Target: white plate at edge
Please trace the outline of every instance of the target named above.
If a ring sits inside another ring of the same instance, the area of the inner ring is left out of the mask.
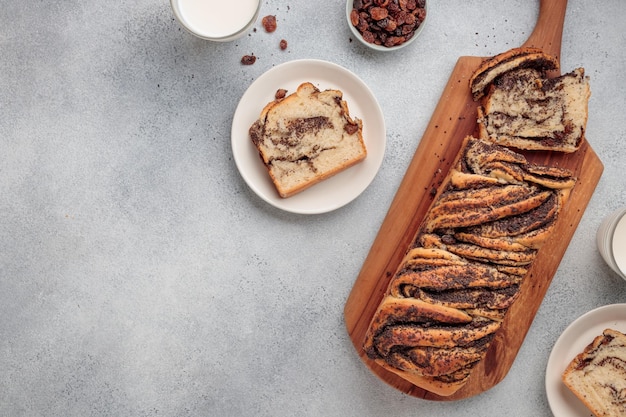
[[[273,67],[258,78],[251,84],[241,98],[234,115],[231,132],[231,142],[234,159],[237,167],[245,182],[255,193],[269,204],[289,212],[305,214],[317,214],[332,211],[347,204],[359,196],[369,185],[375,177],[382,163],[386,144],[386,133],[383,113],[375,97],[367,85],[352,72],[336,64],[320,60],[295,60]],[[361,119],[363,123],[363,135],[368,154],[364,161],[291,197],[284,199],[279,196],[248,134],[249,128],[258,118],[263,107],[274,98],[276,91],[280,88],[287,89],[289,94],[294,92],[300,84],[309,81],[321,90],[338,89],[343,92],[343,98],[347,103],[351,117]]]
[[[626,304],[613,304],[597,308],[582,315],[568,326],[557,340],[549,357],[546,374],[546,389],[549,405],[555,417],[592,417],[593,415],[573,393],[562,383],[561,376],[570,361],[608,327],[626,333]]]

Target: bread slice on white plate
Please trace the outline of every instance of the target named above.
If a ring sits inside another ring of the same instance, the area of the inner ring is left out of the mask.
[[[565,384],[587,407],[597,417],[615,417],[626,416],[626,335],[613,329],[605,329],[603,334],[598,336],[579,354],[572,360],[562,375],[562,379]]]
[[[273,183],[281,197],[287,198],[364,160],[368,154],[363,140],[361,120],[350,117],[348,106],[340,90],[329,90],[321,91],[311,83],[305,82],[299,86],[295,92],[281,99],[279,98],[267,104],[262,111],[259,118],[249,129],[250,138],[256,147]]]

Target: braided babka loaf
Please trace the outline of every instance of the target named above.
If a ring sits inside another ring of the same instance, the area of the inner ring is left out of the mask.
[[[508,309],[518,296],[521,284],[539,249],[554,229],[556,220],[576,181],[569,170],[530,164],[523,155],[501,146],[472,136],[465,138],[460,154],[428,212],[419,230],[390,283],[386,293],[372,320],[364,342],[364,349],[369,358],[417,386],[442,396],[451,395],[466,383],[472,369],[484,356]]]

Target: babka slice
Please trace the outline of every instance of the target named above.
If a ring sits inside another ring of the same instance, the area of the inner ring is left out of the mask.
[[[540,71],[530,68],[524,68],[506,72],[494,81],[478,112],[479,136],[501,145],[527,150],[550,150],[570,153],[576,151],[583,141],[587,122],[590,91],[588,79],[585,75],[584,69],[580,68],[556,78],[544,78]]]
[[[271,179],[281,197],[287,198],[319,182],[348,168],[365,159],[367,153],[362,134],[362,123],[360,119],[350,117],[348,106],[340,90],[329,90],[321,91],[309,82],[300,85],[295,92],[281,99],[277,99],[267,104],[262,111],[259,118],[249,129],[250,137],[269,173]]]
[[[562,379],[565,384],[587,407],[597,417],[613,417],[626,416],[626,335],[614,329],[605,329],[603,334],[598,336],[579,354],[572,360],[562,375]]]

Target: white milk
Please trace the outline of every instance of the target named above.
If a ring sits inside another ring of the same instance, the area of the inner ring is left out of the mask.
[[[626,215],[623,215],[619,221],[614,231],[612,242],[612,250],[614,259],[617,266],[622,276],[626,278]]]
[[[260,0],[172,0],[172,5],[175,13],[183,25],[200,37],[219,40],[222,38],[229,38],[243,30],[248,26],[252,24],[258,12]]]

